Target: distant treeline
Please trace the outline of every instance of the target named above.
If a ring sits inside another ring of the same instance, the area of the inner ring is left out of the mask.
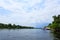
[[[24,28],[29,29],[33,29],[35,27],[23,26],[18,25],[12,24],[14,25],[10,24],[6,24],[0,23],[0,29],[6,29],[4,28],[9,29],[26,29]]]

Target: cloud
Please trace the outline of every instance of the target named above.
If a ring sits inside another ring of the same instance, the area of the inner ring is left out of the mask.
[[[29,26],[35,26],[36,28],[36,24],[38,27],[38,24],[51,23],[53,21],[52,17],[53,15],[57,15],[60,14],[60,0],[0,0],[0,8],[1,6],[0,10],[0,22],[5,23],[10,23],[22,25]],[[3,17],[1,14],[4,14]],[[2,11],[2,12],[1,13],[1,11]],[[6,16],[6,14],[7,14],[7,15]]]

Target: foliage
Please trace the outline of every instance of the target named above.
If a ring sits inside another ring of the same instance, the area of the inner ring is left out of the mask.
[[[52,29],[60,28],[60,15],[56,16],[53,16],[54,20],[52,23],[52,24],[47,25]]]
[[[48,27],[50,27],[50,28],[53,32],[57,32],[60,31],[60,15],[56,16],[53,16],[54,21],[50,24],[49,23]]]
[[[8,28],[9,29],[22,29],[26,28],[29,29],[27,28],[32,29],[35,27],[31,27],[23,26],[12,24],[14,25],[10,24],[6,24],[0,23],[0,29]]]
[[[60,40],[60,15],[56,16],[53,16],[54,20],[51,24],[48,25],[48,28],[49,26],[52,31],[55,37],[56,38]]]

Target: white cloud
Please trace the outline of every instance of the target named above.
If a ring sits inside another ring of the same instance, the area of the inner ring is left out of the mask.
[[[7,15],[3,15],[5,16],[0,15],[0,22],[9,23],[13,23],[22,25],[35,26],[36,23],[41,23],[39,24],[43,23],[47,23],[52,22],[52,17],[53,15],[57,15],[60,14],[60,7],[59,9],[60,5],[59,0],[0,0],[0,7],[4,8],[4,9],[12,11],[13,12]]]

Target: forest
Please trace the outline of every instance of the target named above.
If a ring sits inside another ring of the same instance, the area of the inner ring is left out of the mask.
[[[12,24],[14,25],[10,24],[6,24],[0,23],[0,29],[26,29],[24,28],[29,29],[33,29],[35,27],[23,26],[18,25]]]

